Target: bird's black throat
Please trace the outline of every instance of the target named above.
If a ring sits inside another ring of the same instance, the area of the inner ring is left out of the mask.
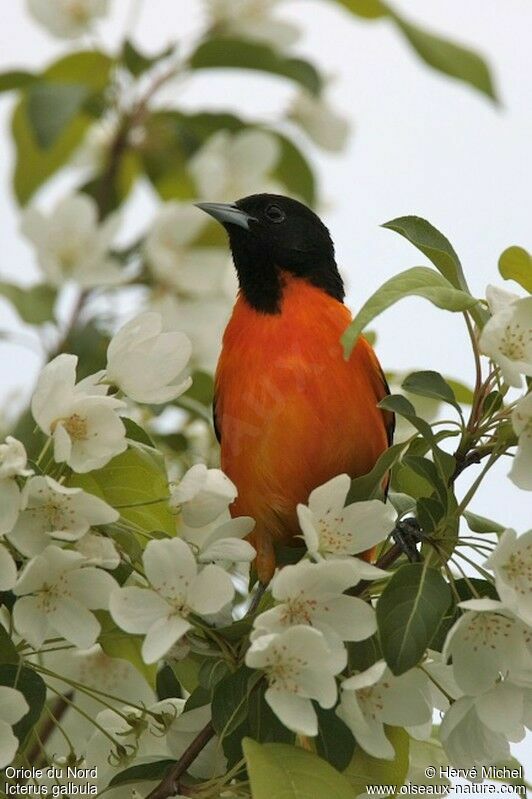
[[[321,289],[341,303],[345,295],[343,281],[339,273],[333,254],[292,251],[284,253],[276,253],[259,241],[249,236],[246,231],[235,229],[229,231],[230,246],[241,292],[246,300],[256,311],[266,314],[276,314],[281,312],[283,293],[286,275],[296,276]]]

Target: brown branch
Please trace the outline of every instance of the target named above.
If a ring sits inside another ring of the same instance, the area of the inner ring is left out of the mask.
[[[62,718],[68,708],[68,704],[63,697],[59,697],[55,702],[51,709],[51,713],[44,723],[39,733],[40,741],[44,746],[56,728],[56,722]],[[44,753],[38,741],[36,741],[27,754],[28,762],[32,765],[38,766],[43,762]],[[72,696],[71,692],[66,696]]]
[[[184,752],[178,761],[169,770],[163,779],[148,795],[145,799],[166,799],[176,794],[180,789],[180,779],[185,773],[204,748],[216,733],[210,721],[198,734]]]

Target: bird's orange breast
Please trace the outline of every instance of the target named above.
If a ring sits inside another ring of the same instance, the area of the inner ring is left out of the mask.
[[[223,346],[216,374],[216,422],[221,438],[221,467],[238,487],[238,497],[231,509],[233,515],[251,515],[256,521],[255,542],[263,535],[286,541],[299,533],[295,508],[298,502],[306,502],[312,489],[343,471],[354,477],[370,470],[387,444],[385,421],[376,403],[387,393],[379,365],[369,344],[361,338],[348,361],[343,358],[340,337],[351,320],[351,314],[344,305],[301,278],[289,277],[285,281],[281,310],[277,315],[256,312],[240,295],[224,335]]]

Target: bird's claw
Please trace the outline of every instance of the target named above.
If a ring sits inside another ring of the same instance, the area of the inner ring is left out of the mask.
[[[392,534],[394,541],[401,549],[407,557],[410,562],[421,562],[421,556],[416,545],[424,540],[424,535],[416,519],[412,517],[401,521],[398,521]]]

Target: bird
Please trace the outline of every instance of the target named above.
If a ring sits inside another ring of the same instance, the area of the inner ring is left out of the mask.
[[[233,203],[203,202],[195,204],[225,227],[239,286],[236,302],[226,328],[214,380],[213,424],[221,448],[221,468],[237,487],[238,494],[230,509],[231,516],[252,516],[256,526],[248,538],[256,550],[255,571],[261,584],[268,584],[276,569],[276,547],[301,543],[296,510],[298,503],[306,503],[312,490],[343,472],[354,478],[367,473],[393,441],[394,416],[377,405],[389,392],[382,368],[369,342],[361,335],[347,360],[339,340],[353,318],[345,303],[344,284],[336,262],[334,245],[328,229],[316,213],[298,200],[277,194],[261,193],[245,197]]]

